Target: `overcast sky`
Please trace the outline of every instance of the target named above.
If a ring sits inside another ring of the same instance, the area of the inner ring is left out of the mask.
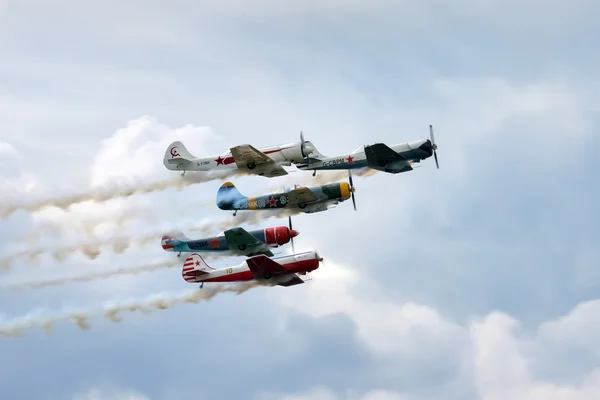
[[[29,1],[0,1],[0,206],[104,190],[112,184],[139,185],[174,177],[161,163],[168,143],[180,139],[197,157],[220,153],[245,142],[257,147],[296,141],[301,131],[325,155],[344,153],[371,142],[394,144],[428,137],[428,124],[434,124],[441,169],[430,158],[412,172],[355,178],[357,213],[348,201],[327,212],[294,216],[297,250],[316,249],[325,261],[306,284],[291,287],[256,288],[239,295],[223,293],[210,300],[146,314],[122,312],[120,324],[95,315],[85,331],[68,319],[55,323],[50,334],[35,326],[19,338],[0,336],[0,399],[132,400],[207,399],[306,400],[564,400],[600,399],[600,359],[599,178],[595,152],[600,146],[600,109],[598,1],[477,0],[439,1],[170,1]],[[16,291],[6,285],[101,273],[120,267],[137,268],[176,258],[160,248],[160,232],[176,227],[195,239],[203,234],[187,227],[215,220],[209,234],[219,233],[221,220],[234,226],[244,219],[216,208],[215,198],[221,179],[210,182],[96,203],[80,202],[67,209],[47,208],[33,212],[18,211],[0,221],[0,251],[5,262],[0,289],[0,328],[13,321],[38,321],[44,313],[95,310],[104,305],[159,296],[175,296],[196,288],[182,280],[179,266],[141,274]],[[298,171],[281,178],[230,177],[241,192],[253,197],[286,185],[330,183],[341,176]],[[109,240],[127,249],[105,247],[93,260],[81,252],[43,253],[36,259],[8,257],[23,250],[56,249]],[[245,229],[287,224],[286,218],[243,223]],[[243,258],[222,258],[209,261],[214,268],[237,264]]]

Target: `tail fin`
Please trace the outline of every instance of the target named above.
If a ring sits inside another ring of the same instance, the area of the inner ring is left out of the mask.
[[[184,232],[177,231],[164,234],[161,239],[161,245],[164,250],[169,251],[176,251],[174,247],[178,245],[182,244],[183,241],[191,240],[182,233]]]
[[[182,274],[183,279],[188,282],[199,282],[201,276],[209,273],[214,270],[205,261],[198,253],[194,253],[185,260],[183,265]]]
[[[197,158],[191,154],[183,144],[183,143],[179,141],[175,141],[169,145],[164,155],[163,159],[163,163],[167,169],[176,170],[189,164],[193,160]]]
[[[247,197],[240,193],[233,183],[228,181],[221,185],[221,186],[218,190],[216,199],[217,205],[220,209],[227,210],[231,209],[231,207],[236,200],[244,199]]]

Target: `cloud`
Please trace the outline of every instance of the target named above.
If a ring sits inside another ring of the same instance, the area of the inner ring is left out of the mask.
[[[433,122],[440,147],[440,171],[430,161],[411,173],[356,179],[358,213],[345,203],[327,213],[294,217],[294,225],[302,232],[296,248],[315,244],[326,261],[308,284],[245,294],[244,299],[221,295],[209,304],[183,306],[148,317],[132,313],[120,325],[98,322],[86,335],[69,326],[49,337],[33,332],[23,340],[0,340],[0,351],[7,362],[0,365],[0,397],[42,397],[51,390],[62,398],[101,382],[121,382],[153,397],[177,387],[177,399],[197,398],[199,391],[188,384],[202,371],[202,394],[212,399],[250,397],[260,392],[366,400],[368,393],[418,399],[536,398],[537,394],[583,396],[596,391],[596,274],[596,194],[593,149],[597,147],[597,58],[594,52],[596,3],[522,2],[364,2],[315,1],[278,4],[267,0],[254,4],[231,3],[91,2],[84,6],[65,1],[13,3],[0,39],[6,56],[1,68],[2,140],[11,144],[40,185],[27,199],[67,191],[78,192],[109,181],[135,182],[169,175],[160,162],[168,136],[183,137],[191,152],[200,154],[213,143],[216,153],[243,141],[259,146],[297,139],[300,129],[327,155],[375,141],[396,143],[427,136],[427,125]],[[84,235],[105,236],[138,233],[220,215],[213,207],[218,181],[97,204],[80,203],[65,211],[50,208],[35,215],[35,229],[44,221],[59,231],[44,231],[41,240],[63,244]],[[0,293],[5,312],[18,316],[39,305],[58,310],[65,304],[97,304],[114,298],[182,288],[181,275],[158,271],[135,278],[121,277],[104,282],[38,289],[33,293]],[[71,268],[82,274],[102,265],[139,265],[162,254],[158,246],[102,256],[92,262],[59,265],[51,259],[38,269],[22,268],[30,282]],[[31,216],[18,213],[0,224],[0,237],[7,239],[29,228]],[[259,194],[268,185],[291,183],[299,174],[275,181],[248,178],[240,187]],[[206,195],[212,201],[207,208],[185,206]],[[38,385],[22,385],[23,376],[38,376]],[[2,240],[3,255],[15,250],[11,240]],[[36,364],[25,362],[24,354],[36,354]],[[235,375],[239,387],[222,383]]]
[[[30,194],[35,189],[38,182],[35,176],[25,171],[24,166],[25,162],[15,147],[8,143],[0,141],[0,179],[3,183],[0,187],[0,193],[3,197],[2,202],[4,202],[8,199]]]
[[[501,313],[493,313],[482,320],[473,323],[470,328],[470,334],[474,347],[474,381],[480,398],[486,400],[497,400],[509,398],[517,400],[560,400],[564,399],[591,400],[600,397],[600,369],[595,369],[587,372],[582,378],[578,379],[578,384],[542,381],[535,379],[535,373],[532,362],[536,359],[532,350],[537,350],[539,355],[540,349],[535,347],[545,347],[543,337],[538,336],[537,340],[531,341],[518,338],[515,331],[519,324],[515,319]],[[547,324],[559,325],[568,330],[576,328],[571,322],[574,316],[579,313],[578,306],[565,317]],[[577,346],[576,343],[567,340],[561,343],[570,346]],[[543,324],[539,332],[544,332]],[[588,351],[594,348],[585,346]],[[548,352],[548,347],[541,352]],[[560,363],[560,359],[554,361]]]
[[[579,304],[564,316],[540,324],[534,336],[523,331],[522,322],[502,312],[494,311],[483,317],[471,318],[471,322],[463,325],[443,317],[435,308],[409,303],[399,304],[374,298],[377,288],[367,274],[359,274],[357,270],[331,264],[321,267],[302,293],[269,292],[268,296],[281,306],[317,318],[336,313],[347,315],[354,321],[358,335],[372,353],[391,365],[396,374],[408,365],[413,369],[442,364],[455,366],[446,370],[446,386],[461,381],[461,386],[473,384],[478,398],[486,400],[514,399],[518,400],[565,399],[591,400],[600,396],[600,369],[593,368],[581,372],[568,383],[555,378],[546,380],[538,378],[544,363],[559,365],[569,362],[577,364],[578,360],[564,359],[574,351],[587,352],[595,361],[592,365],[597,365],[600,355],[595,350],[597,346],[598,300]],[[321,392],[334,399],[338,398],[330,391],[321,388],[312,393],[297,397],[290,395],[290,399],[318,398]],[[419,388],[410,387],[406,395],[422,395]]]
[[[171,128],[158,122],[156,118],[148,116],[142,116],[127,123],[125,128],[119,129],[110,137],[102,141],[91,167],[91,184],[93,188],[109,183],[128,184],[142,180],[173,177],[175,173],[166,169],[162,163],[163,156],[169,144],[175,141],[182,141],[195,156],[199,157],[223,153],[231,147],[222,136],[218,136],[209,127],[197,127],[189,124],[179,128]]]
[[[221,153],[227,150],[229,146],[222,137],[216,135],[208,128],[189,125],[174,129],[161,124],[154,117],[142,116],[127,123],[125,127],[118,130],[108,138],[103,140],[90,167],[90,191],[103,190],[110,187],[146,185],[178,176],[176,172],[166,170],[160,161],[157,165],[156,160],[161,160],[168,145],[175,140],[181,140],[199,155]],[[90,200],[72,204],[68,209],[49,207],[32,213],[33,223],[40,229],[45,229],[47,233],[60,234],[62,239],[70,237],[108,235],[114,234],[127,227],[140,229],[134,220],[144,220],[150,223],[160,223],[170,208],[169,200],[157,202],[155,198],[148,198],[137,196],[135,198],[121,199],[117,198],[100,204]],[[190,203],[198,200],[190,198]],[[93,200],[94,195],[88,197]]]

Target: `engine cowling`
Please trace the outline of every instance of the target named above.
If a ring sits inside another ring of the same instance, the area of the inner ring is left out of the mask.
[[[266,228],[264,231],[265,236],[266,244],[271,245],[280,246],[285,244],[289,242],[291,238],[295,237],[300,233],[297,231],[292,229],[292,230],[285,226],[280,226],[276,227]]]
[[[302,161],[305,157],[303,157],[300,147],[300,145],[295,145],[290,147],[282,149],[281,152],[285,159],[292,162],[298,162]]]

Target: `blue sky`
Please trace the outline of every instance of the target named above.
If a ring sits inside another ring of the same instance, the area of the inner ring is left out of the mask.
[[[152,313],[122,313],[120,324],[98,317],[90,318],[91,329],[82,331],[69,321],[56,322],[50,335],[33,328],[22,338],[0,337],[0,397],[82,400],[211,399],[303,400],[540,399],[597,399],[600,394],[600,287],[595,149],[599,147],[597,27],[593,18],[600,10],[597,2],[521,1],[395,2],[325,1],[315,2],[170,2],[2,2],[0,9],[0,121],[0,195],[4,204],[99,190],[111,183],[149,182],[173,176],[161,164],[166,144],[179,139],[197,156],[220,153],[232,145],[246,142],[258,147],[297,140],[301,129],[323,154],[342,153],[379,140],[391,144],[428,137],[428,124],[435,125],[441,169],[431,159],[410,173],[355,178],[358,212],[347,202],[325,213],[295,216],[298,249],[316,248],[326,260],[307,284],[289,288],[259,288],[240,295],[220,294],[208,302],[182,305]],[[185,228],[201,221],[237,221],[213,203],[220,180],[100,203],[84,202],[65,210],[51,208],[31,213],[19,211],[0,222],[2,259],[21,249],[44,247],[56,248],[124,236],[137,238],[177,226],[192,238],[200,235]],[[175,267],[144,274],[20,291],[0,290],[0,321],[46,310],[94,309],[103,304],[192,289]],[[95,260],[74,252],[61,262],[44,253],[32,266],[20,257],[2,274],[2,284],[50,279],[172,259],[159,247],[160,233],[146,246],[132,245],[119,254],[106,247]],[[256,195],[281,186],[314,182],[309,173],[295,172],[284,178],[232,177],[242,194]],[[248,229],[287,222],[273,219],[242,225]],[[240,258],[212,261],[216,267],[239,262]]]

